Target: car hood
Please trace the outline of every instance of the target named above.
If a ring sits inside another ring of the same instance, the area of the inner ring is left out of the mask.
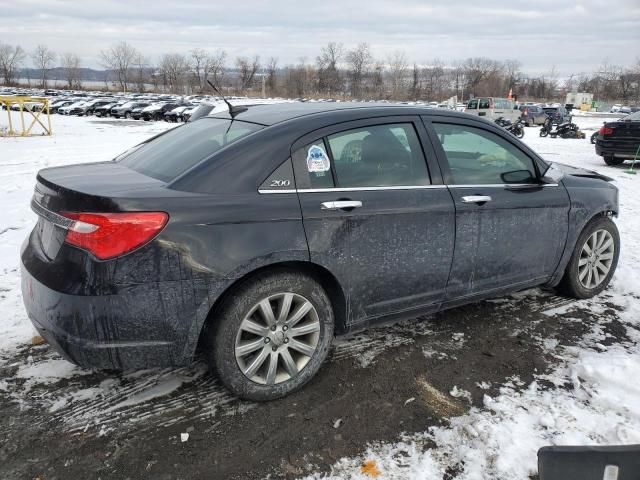
[[[569,175],[579,177],[585,177],[599,179],[609,182],[614,180],[613,178],[600,174],[594,171],[568,165],[554,162],[554,167],[562,171],[565,175]]]

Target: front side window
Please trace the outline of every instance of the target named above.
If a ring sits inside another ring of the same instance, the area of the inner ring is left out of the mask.
[[[336,180],[339,187],[371,187],[428,185],[430,182],[423,152],[413,125],[410,123],[369,126],[341,132],[328,137],[328,143],[332,155]]]
[[[490,104],[489,99],[480,99],[479,102],[479,108],[482,109],[486,109],[490,108]]]
[[[165,182],[170,182],[186,171],[222,148],[264,127],[256,124],[239,121],[233,121],[221,119],[205,118],[173,129],[124,155],[117,159],[121,164],[138,172]]]
[[[462,185],[476,185],[534,183],[538,181],[533,160],[509,142],[494,133],[478,128],[464,125],[437,123],[433,125],[445,153],[449,166],[453,184]]]

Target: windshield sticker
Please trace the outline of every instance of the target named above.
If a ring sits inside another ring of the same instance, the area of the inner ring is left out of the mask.
[[[306,161],[307,161],[308,172],[324,172],[329,171],[330,167],[330,162],[328,157],[323,148],[316,145],[314,145],[309,148]]]

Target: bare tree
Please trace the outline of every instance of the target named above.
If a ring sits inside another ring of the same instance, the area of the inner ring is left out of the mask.
[[[190,51],[191,67],[199,93],[202,92],[205,86],[206,80],[205,81],[207,68],[210,62],[210,57],[208,52],[201,48],[197,48]]]
[[[255,56],[251,61],[246,57],[238,57],[236,60],[236,65],[239,70],[240,90],[243,94],[250,88],[253,82],[255,75],[260,67],[259,56]]]
[[[206,84],[208,80],[211,80],[214,85],[221,86],[224,79],[225,70],[225,66],[227,55],[225,51],[219,49],[214,54],[210,54],[208,58],[208,62],[205,66],[204,71],[204,83]]]
[[[318,90],[321,92],[326,92],[329,97],[342,91],[342,80],[339,69],[339,63],[344,55],[344,48],[342,43],[330,42],[324,47],[322,47],[321,52],[316,61],[318,72]]]
[[[372,60],[372,57],[368,43],[360,43],[357,47],[347,53],[346,59],[349,65],[349,72],[351,92],[352,97],[359,97],[361,94],[364,80]]]
[[[408,69],[408,64],[406,56],[403,51],[397,51],[388,57],[389,70],[391,85],[391,94],[393,99],[399,99],[404,91],[405,93],[406,81],[406,77]]]
[[[163,85],[168,91],[176,93],[180,91],[184,85],[184,77],[189,69],[189,64],[185,56],[181,54],[165,54],[161,57],[159,69],[163,79]]]
[[[0,43],[0,71],[4,79],[5,86],[11,84],[16,78],[17,72],[23,63],[25,58],[25,52],[19,45],[13,46]]]
[[[373,63],[371,75],[371,86],[369,95],[375,99],[387,98],[384,75],[385,75],[385,63],[381,60],[375,60]]]
[[[70,52],[65,52],[61,57],[62,65],[67,83],[68,88],[81,88],[80,69],[81,64],[80,59],[78,55]]]
[[[277,67],[278,59],[274,57],[271,57],[268,62],[266,68],[267,79],[266,80],[266,87],[269,95],[273,96],[277,89]]]
[[[136,84],[138,92],[145,92],[145,84],[148,78],[149,60],[145,56],[138,52],[132,62],[135,71],[133,78]]]
[[[510,90],[516,91],[517,88],[522,79],[522,74],[521,69],[522,65],[520,61],[513,59],[508,59],[504,61],[505,85],[504,91],[508,92]]]
[[[445,70],[445,64],[441,61],[437,59],[433,59],[422,71],[422,76],[424,80],[424,88],[423,86],[424,95],[427,99],[441,101],[444,97],[447,80],[447,76]]]
[[[56,54],[45,45],[39,44],[34,50],[31,55],[34,66],[40,70],[41,74],[41,88],[46,89],[47,87],[46,81],[47,79],[47,72],[50,68],[56,57]]]
[[[100,56],[102,64],[105,68],[112,70],[115,74],[122,90],[126,92],[129,81],[130,68],[134,61],[138,53],[134,47],[124,41],[122,41],[117,44],[113,45],[109,49],[101,51]]]
[[[463,64],[463,67],[469,93],[475,95],[482,95],[494,92],[488,92],[487,79],[494,76],[500,65],[494,60],[484,57],[468,58]]]

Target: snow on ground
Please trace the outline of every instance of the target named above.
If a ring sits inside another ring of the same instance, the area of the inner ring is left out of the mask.
[[[524,389],[508,381],[494,398],[485,394],[483,408],[473,408],[468,414],[450,419],[450,425],[432,428],[422,434],[408,436],[397,444],[372,444],[362,456],[338,460],[329,475],[313,475],[307,478],[346,479],[366,479],[377,475],[381,479],[425,479],[442,478],[446,471],[460,480],[501,479],[527,479],[537,473],[537,450],[544,445],[593,445],[640,444],[640,384],[636,381],[640,376],[640,255],[634,244],[640,237],[640,220],[637,215],[640,199],[635,194],[639,186],[640,176],[625,173],[629,166],[607,167],[588,140],[591,133],[601,125],[603,118],[586,116],[573,119],[585,131],[587,140],[539,138],[537,128],[527,128],[524,140],[546,159],[595,170],[614,178],[620,192],[620,214],[617,224],[620,230],[622,247],[617,272],[609,289],[594,300],[573,302],[545,312],[549,316],[581,307],[589,309],[598,320],[592,332],[586,336],[578,347],[564,347],[551,341],[544,344],[554,352],[560,363],[551,374],[541,375]],[[631,341],[606,347],[602,342],[607,338],[602,329],[608,321],[602,314],[606,307],[597,301],[615,306]]]
[[[621,211],[619,221],[623,249],[612,287],[597,299],[579,302],[562,300],[542,313],[553,317],[578,308],[590,310],[598,322],[578,347],[565,347],[553,339],[538,339],[560,362],[552,373],[538,376],[529,386],[514,379],[506,379],[498,395],[485,397],[483,408],[472,408],[468,414],[451,419],[449,425],[406,437],[400,443],[371,445],[363,456],[339,460],[334,466],[330,478],[367,478],[378,470],[381,478],[441,478],[446,470],[461,479],[500,478],[525,479],[536,471],[536,450],[547,444],[595,444],[640,443],[640,387],[628,379],[640,378],[640,303],[637,291],[640,284],[640,252],[632,246],[640,236],[640,221],[635,217],[640,201],[634,194],[640,178],[624,173],[625,167],[607,167],[588,142],[589,134],[599,127],[604,118],[583,116],[575,119],[585,131],[587,140],[539,138],[537,128],[527,128],[524,140],[547,159],[594,169],[614,178],[620,190]],[[35,362],[31,357],[16,362],[15,354],[29,344],[33,331],[22,306],[19,275],[19,247],[36,220],[29,207],[37,170],[45,167],[109,159],[150,136],[173,126],[163,123],[53,116],[54,137],[0,138],[0,204],[4,209],[0,221],[0,309],[4,314],[0,323],[0,364],[17,366],[16,378],[24,379],[21,402],[33,387],[66,379],[73,385],[80,384],[78,378],[88,374],[49,352]],[[203,364],[186,369],[145,371],[128,374],[122,379],[108,379],[85,388],[67,389],[64,395],[42,397],[42,405],[51,413],[62,412],[73,429],[86,429],[88,420],[100,413],[101,433],[121,422],[119,411],[127,407],[130,419],[143,420],[148,415],[193,404],[194,408],[183,412],[189,418],[218,409],[230,401],[229,395],[207,374]],[[412,335],[430,335],[428,323],[399,326],[390,333],[370,333],[338,341],[332,359],[357,358],[364,368],[375,360],[376,355],[385,349],[412,342]],[[617,317],[627,327],[628,343],[606,346],[607,304],[618,310]],[[171,395],[184,383],[197,383],[200,398],[207,399],[205,404]],[[538,294],[534,291],[513,296],[526,296],[533,305]],[[157,401],[150,414],[143,407],[151,398]],[[464,344],[464,335],[455,334],[451,344]],[[0,380],[0,392],[9,389],[7,380]],[[440,354],[436,350],[423,352],[427,356]],[[508,305],[513,299],[494,300]],[[460,389],[452,389],[453,395],[464,394]]]
[[[52,115],[53,137],[46,136],[22,138],[0,138],[0,203],[2,210],[0,221],[0,311],[4,313],[0,329],[0,359],[30,340],[33,331],[24,311],[20,291],[19,262],[19,248],[35,223],[36,217],[29,207],[37,171],[43,168],[69,164],[108,160],[155,134],[175,125],[162,122],[151,123],[140,121],[87,119],[73,116]],[[2,112],[0,126],[6,125],[6,112]]]

